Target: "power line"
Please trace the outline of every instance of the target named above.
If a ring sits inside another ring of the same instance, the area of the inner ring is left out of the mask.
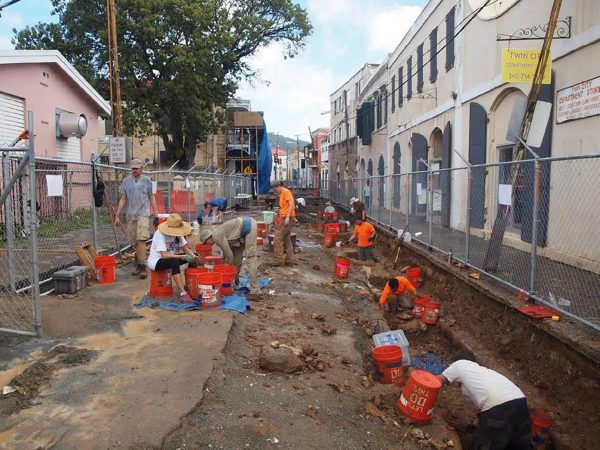
[[[450,43],[454,43],[454,41],[484,8],[501,0],[487,0],[484,4],[472,12],[457,25],[454,27],[451,39],[448,41],[447,36],[439,41],[438,44],[445,41],[445,44],[441,47],[425,62],[421,66],[422,70],[430,64]],[[418,74],[418,69],[408,78],[400,84],[399,80],[398,86],[391,93],[386,90],[386,94],[381,97],[381,101],[388,99],[403,87],[409,83],[412,83],[413,78]],[[423,92],[419,92],[412,97],[402,96],[403,100],[410,100]],[[405,58],[400,66],[403,66],[413,55],[412,53]],[[362,113],[355,110],[356,117],[349,117],[352,119],[358,119]],[[443,21],[438,23],[437,28],[442,24]],[[429,49],[424,55],[431,52]],[[454,9],[457,5],[456,3],[453,7]],[[389,85],[385,84],[386,89]],[[416,67],[416,65],[410,68]]]

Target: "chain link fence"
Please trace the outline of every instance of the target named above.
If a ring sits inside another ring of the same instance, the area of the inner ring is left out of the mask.
[[[600,189],[597,177],[600,172],[600,154],[565,158],[543,158],[516,162],[512,161],[458,168],[433,170],[425,161],[418,162],[419,171],[392,175],[329,181],[324,190],[329,198],[348,207],[351,197],[357,197],[364,202],[371,220],[400,233],[405,228],[414,240],[433,250],[463,262],[493,280],[600,331],[600,229],[595,223],[600,214]]]

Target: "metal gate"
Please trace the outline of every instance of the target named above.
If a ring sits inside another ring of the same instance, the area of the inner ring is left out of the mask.
[[[41,325],[40,299],[38,265],[37,214],[35,163],[33,120],[33,114],[28,112],[29,133],[25,132],[17,136],[10,142],[0,142],[1,171],[0,176],[1,193],[0,198],[0,331],[24,335],[38,336]]]

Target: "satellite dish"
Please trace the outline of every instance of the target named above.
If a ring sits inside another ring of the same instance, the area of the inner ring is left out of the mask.
[[[490,20],[499,17],[516,4],[520,0],[497,0],[489,3],[477,16],[479,18],[483,20]],[[484,5],[487,0],[468,0],[469,5],[470,5],[473,11],[479,8]]]

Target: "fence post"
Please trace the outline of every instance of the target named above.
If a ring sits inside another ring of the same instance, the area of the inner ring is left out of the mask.
[[[472,178],[472,170],[470,166],[468,166],[467,171],[467,190],[466,209],[465,240],[465,262],[468,263],[469,261],[470,245],[470,231],[471,209],[471,200]]]
[[[93,236],[94,248],[98,250],[98,234],[97,211],[95,201],[94,193],[95,193],[97,187],[96,182],[96,158],[94,153],[92,152],[91,156],[92,168],[91,174],[92,178],[92,205],[93,227]],[[110,220],[112,221],[112,217]]]
[[[30,220],[32,268],[32,277],[31,281],[33,302],[33,318],[36,334],[40,336],[41,320],[40,294],[39,283],[38,252],[38,242],[37,229],[38,231],[36,200],[37,198],[36,192],[35,167],[35,142],[34,121],[33,112],[29,111],[28,114],[29,140],[29,182],[30,212]]]
[[[393,227],[393,216],[392,212],[393,208],[393,201],[394,191],[393,187],[391,189],[391,195],[387,196],[389,197],[389,210],[390,208],[389,217],[389,226],[391,230]],[[394,185],[394,176],[396,175],[390,175],[390,178],[391,182],[388,186],[392,186]]]
[[[538,236],[539,214],[539,207],[541,187],[541,163],[537,157],[534,160],[534,187],[533,206],[532,229],[531,256],[530,281],[529,288],[529,292],[534,293],[535,291],[535,286],[537,267],[537,244]]]
[[[411,205],[411,180],[410,182],[411,175],[407,173],[406,176],[406,191],[407,205],[406,216],[405,227],[404,227],[408,232],[409,223],[410,225]]]
[[[16,292],[15,267],[14,265],[15,261],[14,247],[15,235],[14,225],[15,225],[13,210],[13,198],[10,192],[5,201],[5,218],[6,230],[7,252],[7,258],[9,275],[10,287],[12,292]],[[11,162],[7,153],[3,153],[2,158],[3,184],[3,188],[5,190],[11,177]]]
[[[433,172],[430,166],[428,164],[428,173],[429,195],[428,207],[429,221],[428,227],[429,241],[429,245],[433,245],[432,239],[432,235],[433,213],[433,191],[434,187],[433,176]]]

